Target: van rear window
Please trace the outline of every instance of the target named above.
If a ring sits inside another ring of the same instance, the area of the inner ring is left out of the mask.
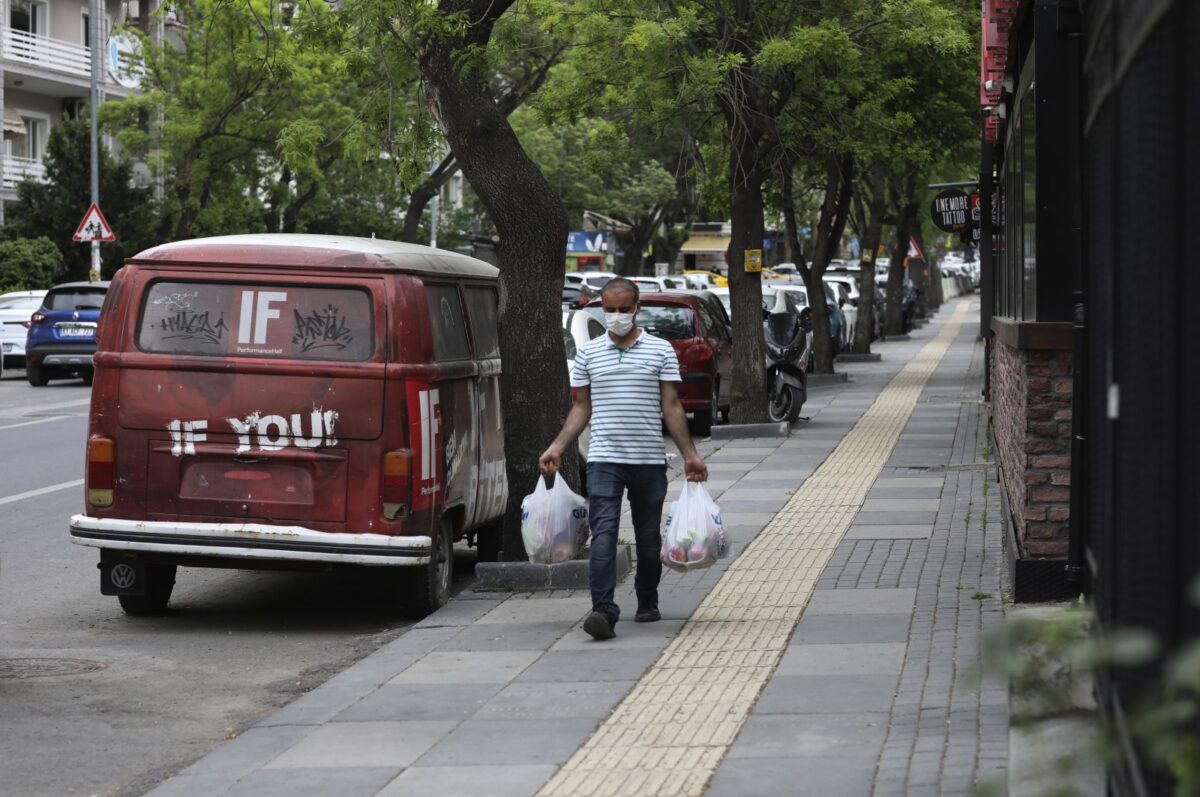
[[[138,333],[138,347],[147,352],[205,356],[258,357],[302,360],[366,361],[374,350],[373,305],[370,294],[366,290],[328,286],[269,286],[208,282],[157,282],[150,286],[143,302]]]

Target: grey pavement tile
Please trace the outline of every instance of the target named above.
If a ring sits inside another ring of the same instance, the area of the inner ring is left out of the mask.
[[[611,648],[605,650],[607,642],[593,641],[583,650],[555,650],[543,655],[517,678],[519,683],[535,682],[616,681],[638,680],[660,652],[653,647]],[[617,637],[624,633],[625,622],[617,625]],[[586,636],[582,630],[575,630],[574,633]]]
[[[717,453],[733,452],[735,451],[739,453],[765,456],[774,452],[778,449],[779,445],[764,445],[761,439],[753,439],[731,440],[721,447]]]
[[[549,623],[566,622],[572,624],[581,620],[591,609],[591,598],[585,594],[568,598],[548,598],[536,599],[510,598],[481,617],[476,624]]]
[[[882,747],[888,726],[888,714],[884,712],[871,713],[775,714],[754,714],[747,719],[728,755],[729,759],[772,758],[791,755],[805,757],[844,754],[861,750],[866,758],[873,760],[875,751]]]
[[[749,513],[776,513],[791,497],[784,495],[771,498],[759,498],[747,500],[732,500],[726,494],[718,503],[723,518],[732,515],[743,515]]]
[[[539,650],[549,649],[571,626],[565,620],[554,623],[547,622],[535,623],[479,623],[463,629],[460,633],[439,647],[439,651]]]
[[[743,525],[760,524],[765,525],[775,518],[775,512],[728,512],[720,506],[722,519],[725,524],[732,525]]]
[[[514,683],[507,686],[483,706],[475,717],[479,719],[538,719],[603,718],[632,688],[635,681],[603,681],[540,683]]]
[[[868,493],[868,499],[910,499],[914,498],[937,499],[942,497],[943,490],[940,485],[931,487],[883,487],[875,486]]]
[[[738,501],[781,500],[785,501],[791,497],[799,486],[798,482],[786,487],[756,487],[749,483],[745,486],[740,485],[726,490],[721,497],[726,501]]]
[[[902,642],[887,643],[801,644],[788,647],[774,675],[899,675],[902,670],[908,644]]]
[[[450,626],[463,626],[472,624],[483,615],[503,602],[503,598],[467,600],[454,599],[416,624],[415,628],[432,628]]]
[[[798,624],[790,645],[833,643],[883,643],[908,641],[909,616],[904,614],[873,614],[869,615],[804,615]]]
[[[914,487],[943,487],[945,480],[945,476],[928,476],[894,477],[881,476],[875,480],[874,487],[883,488]]]
[[[409,765],[454,729],[456,721],[372,721],[368,722],[339,722],[327,724],[313,730],[299,742],[267,764],[266,769],[372,767],[395,767],[394,775],[401,768]]]
[[[470,795],[474,797],[530,797],[557,771],[557,765],[503,765],[481,766],[456,765],[452,766],[410,766],[378,793],[378,797],[412,797],[416,795]]]
[[[851,540],[878,540],[901,539],[929,539],[933,534],[933,524],[913,524],[911,525],[853,525],[847,530],[844,539]]]
[[[878,512],[860,511],[853,520],[853,525],[904,525],[933,524],[936,519],[937,511],[882,511]]]
[[[257,723],[255,727],[266,727],[282,725],[316,725],[328,721],[360,700],[378,689],[378,685],[353,685],[347,686],[331,685],[327,683],[318,687]]]
[[[220,746],[185,770],[182,774],[201,776],[216,774],[226,776],[229,784],[244,774],[264,765],[297,743],[313,730],[310,726],[278,726],[248,729],[232,741]]]
[[[941,499],[937,497],[933,498],[898,497],[896,498],[868,498],[864,503],[861,511],[866,512],[927,511],[936,512],[940,506]]]
[[[585,741],[597,724],[597,718],[572,719],[474,719],[464,722],[448,736],[419,758],[419,766],[443,766],[499,764],[561,764]]]
[[[705,793],[706,797],[842,797],[869,797],[871,790],[871,782],[874,772],[873,758],[861,752],[846,756],[832,757],[810,757],[788,756],[773,758],[741,759],[726,759],[720,766]]]
[[[332,794],[341,797],[369,797],[375,794],[397,775],[400,767],[345,767],[337,768],[308,768],[259,770],[245,777],[225,794],[234,797],[325,797]]]
[[[507,683],[534,662],[544,652],[534,651],[436,651],[427,655],[393,678],[389,683],[412,684]]]
[[[858,614],[888,614],[893,613],[910,614],[913,610],[916,591],[912,589],[817,589],[813,592],[808,605],[805,610],[804,616]]]
[[[777,674],[771,679],[759,698],[754,710],[755,714],[786,714],[832,712],[842,713],[861,712],[889,712],[897,689],[897,677],[893,675],[810,675],[793,676]]]
[[[665,619],[652,623],[637,623],[632,621],[636,600],[632,598],[628,601],[624,620],[618,626],[618,633],[616,637],[604,642],[605,651],[629,648],[653,648],[662,650],[684,625],[686,618],[694,609],[694,605],[685,613],[676,609],[675,604],[660,593],[660,612]],[[596,651],[596,641],[585,633],[580,633],[578,629],[572,629],[572,633],[566,634],[551,647],[550,651],[575,650]]]
[[[334,722],[393,721],[423,720],[428,721],[463,720],[473,715],[505,686],[500,683],[472,684],[457,683],[451,689],[443,685],[427,684],[401,684],[392,683],[383,686],[335,716]]]

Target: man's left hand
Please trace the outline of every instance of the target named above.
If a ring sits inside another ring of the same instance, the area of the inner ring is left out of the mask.
[[[697,455],[693,455],[685,458],[685,472],[687,481],[700,482],[705,482],[708,478],[708,472],[707,467],[703,460]]]

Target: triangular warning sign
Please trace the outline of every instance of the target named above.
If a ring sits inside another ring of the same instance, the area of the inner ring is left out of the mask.
[[[102,241],[116,241],[115,235],[96,203],[92,203],[79,225],[73,236],[73,240],[81,242]]]

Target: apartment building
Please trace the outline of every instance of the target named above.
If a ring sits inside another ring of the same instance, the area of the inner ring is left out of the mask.
[[[3,207],[17,200],[16,186],[25,179],[44,180],[43,160],[50,131],[64,116],[69,118],[86,111],[92,64],[90,9],[89,0],[0,0],[0,109],[3,121],[3,145],[0,149],[0,224],[3,220]],[[137,18],[137,3],[126,0],[101,0],[105,15],[101,22],[101,63],[99,91],[101,100],[126,97],[136,89],[136,83],[120,65],[127,52],[109,33],[116,27]],[[90,166],[83,162],[79,167],[86,170]]]

